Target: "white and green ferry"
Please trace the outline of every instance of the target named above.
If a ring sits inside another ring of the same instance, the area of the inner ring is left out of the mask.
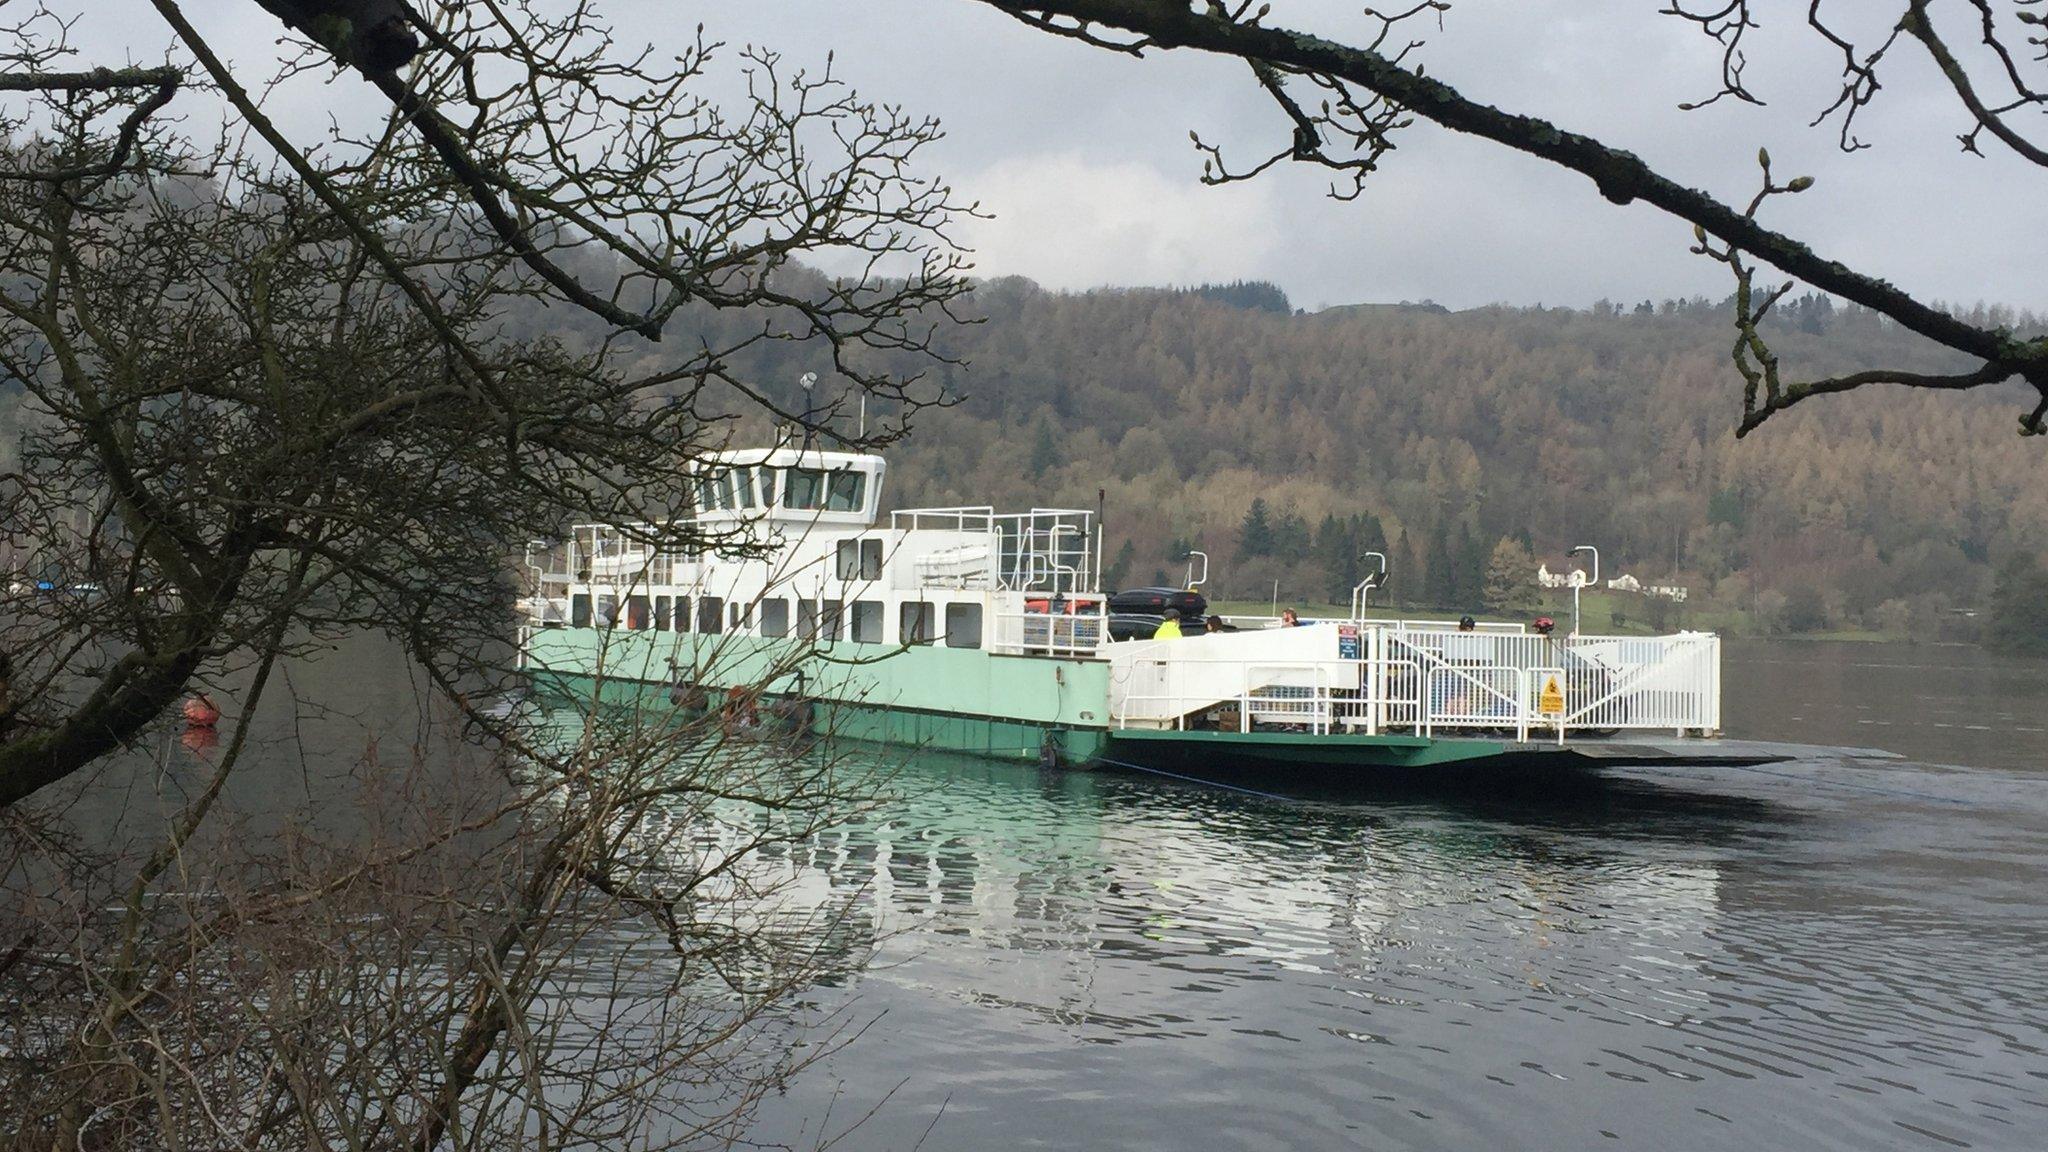
[[[880,455],[782,447],[728,452],[706,461],[694,478],[698,518],[709,535],[754,543],[747,556],[661,554],[625,526],[590,524],[531,554],[521,653],[528,670],[579,689],[627,687],[644,699],[692,704],[785,702],[779,713],[838,737],[1077,765],[1191,766],[1256,765],[1342,770],[1540,761],[1756,761],[1776,757],[1720,742],[1720,640],[1700,631],[1657,637],[1555,636],[1490,622],[1468,632],[1451,622],[1368,616],[1369,581],[1359,585],[1348,616],[1284,627],[1275,619],[1230,617],[1227,629],[1169,639],[1113,640],[1101,574],[1102,526],[1097,513],[1078,509],[910,508],[881,513],[886,464]]]

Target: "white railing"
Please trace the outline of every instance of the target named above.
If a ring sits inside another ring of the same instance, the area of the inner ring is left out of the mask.
[[[988,534],[988,556],[996,589],[1041,592],[1058,595],[1088,594],[1098,591],[1096,582],[1101,563],[1100,529],[1093,512],[1079,509],[1035,508],[1026,512],[998,513],[990,506],[900,509],[891,513],[890,528],[904,531],[931,530]]]
[[[1119,728],[1149,721],[1180,730],[1210,722],[1226,730],[1249,732],[1259,726],[1293,728],[1324,735],[1338,729],[1378,734],[1392,716],[1396,727],[1410,727],[1427,714],[1417,694],[1421,682],[1416,665],[1410,661],[1284,662],[1208,658],[1191,660],[1164,657],[1136,659],[1128,664],[1130,680],[1112,715]],[[1214,693],[1219,673],[1236,686],[1233,694],[1221,697]],[[1188,683],[1200,679],[1200,688]]]
[[[1535,634],[1366,628],[1357,659],[1229,659],[1176,653],[1174,641],[1159,642],[1121,662],[1110,708],[1116,725],[1185,728],[1191,723],[1247,731],[1263,726],[1310,731],[1410,732],[1429,737],[1441,730],[1497,732],[1525,742],[1537,734],[1563,743],[1568,734],[1638,729],[1710,734],[1720,730],[1719,638],[1702,632],[1662,637],[1552,637]]]
[[[998,653],[1079,657],[1093,656],[1107,632],[1107,617],[1101,609],[1099,599],[1097,610],[1082,612],[1032,612],[998,613],[995,618],[991,650]]]

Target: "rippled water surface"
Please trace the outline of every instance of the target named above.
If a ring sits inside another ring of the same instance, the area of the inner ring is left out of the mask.
[[[871,915],[890,932],[874,970],[817,1000],[874,1021],[855,1044],[810,1070],[765,1111],[756,1138],[803,1144],[887,1099],[840,1147],[1415,1148],[2048,1148],[2048,667],[1949,649],[1731,644],[1725,679],[1733,735],[1900,750],[1908,760],[1832,754],[1770,768],[1610,772],[1579,787],[1513,795],[1298,800],[1245,795],[1142,776],[1057,773],[934,756],[911,766],[886,824],[844,831],[813,862],[839,884],[866,885]]]

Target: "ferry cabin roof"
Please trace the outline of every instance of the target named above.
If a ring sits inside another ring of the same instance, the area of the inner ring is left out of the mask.
[[[874,455],[780,447],[719,453],[694,471],[697,518],[708,526],[751,529],[748,535],[768,548],[766,556],[660,555],[613,526],[583,525],[574,530],[560,578],[543,574],[543,581],[569,592],[553,623],[896,644],[930,643],[1068,655],[1093,653],[1099,615],[1080,625],[1080,633],[1026,637],[1025,615],[1043,616],[1052,602],[1099,614],[1097,527],[1088,511],[1055,509],[999,514],[989,507],[900,510],[877,528],[885,462]]]

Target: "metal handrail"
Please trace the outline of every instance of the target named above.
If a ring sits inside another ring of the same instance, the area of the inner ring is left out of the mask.
[[[1531,634],[1411,633],[1373,629],[1371,656],[1287,661],[1178,654],[1167,640],[1130,654],[1130,674],[1160,677],[1156,690],[1122,691],[1112,703],[1112,719],[1121,727],[1147,721],[1184,726],[1187,715],[1236,700],[1242,710],[1260,704],[1266,712],[1298,710],[1301,698],[1319,703],[1308,711],[1318,731],[1342,722],[1341,708],[1362,719],[1371,733],[1408,727],[1427,737],[1440,728],[1512,729],[1522,742],[1536,729],[1554,733],[1561,744],[1571,730],[1673,729],[1679,734],[1719,731],[1719,640],[1709,633],[1654,638],[1552,638]],[[1464,635],[1510,660],[1447,659],[1441,650],[1446,635]],[[1224,682],[1190,693],[1185,683],[1185,669],[1237,665],[1235,692]],[[1287,675],[1309,680],[1306,697],[1276,697],[1288,702],[1275,708],[1261,690]],[[1360,687],[1330,690],[1327,682],[1334,665],[1356,665]],[[1543,710],[1543,690],[1554,678],[1560,699],[1553,713]],[[1249,710],[1239,721],[1249,731]]]

